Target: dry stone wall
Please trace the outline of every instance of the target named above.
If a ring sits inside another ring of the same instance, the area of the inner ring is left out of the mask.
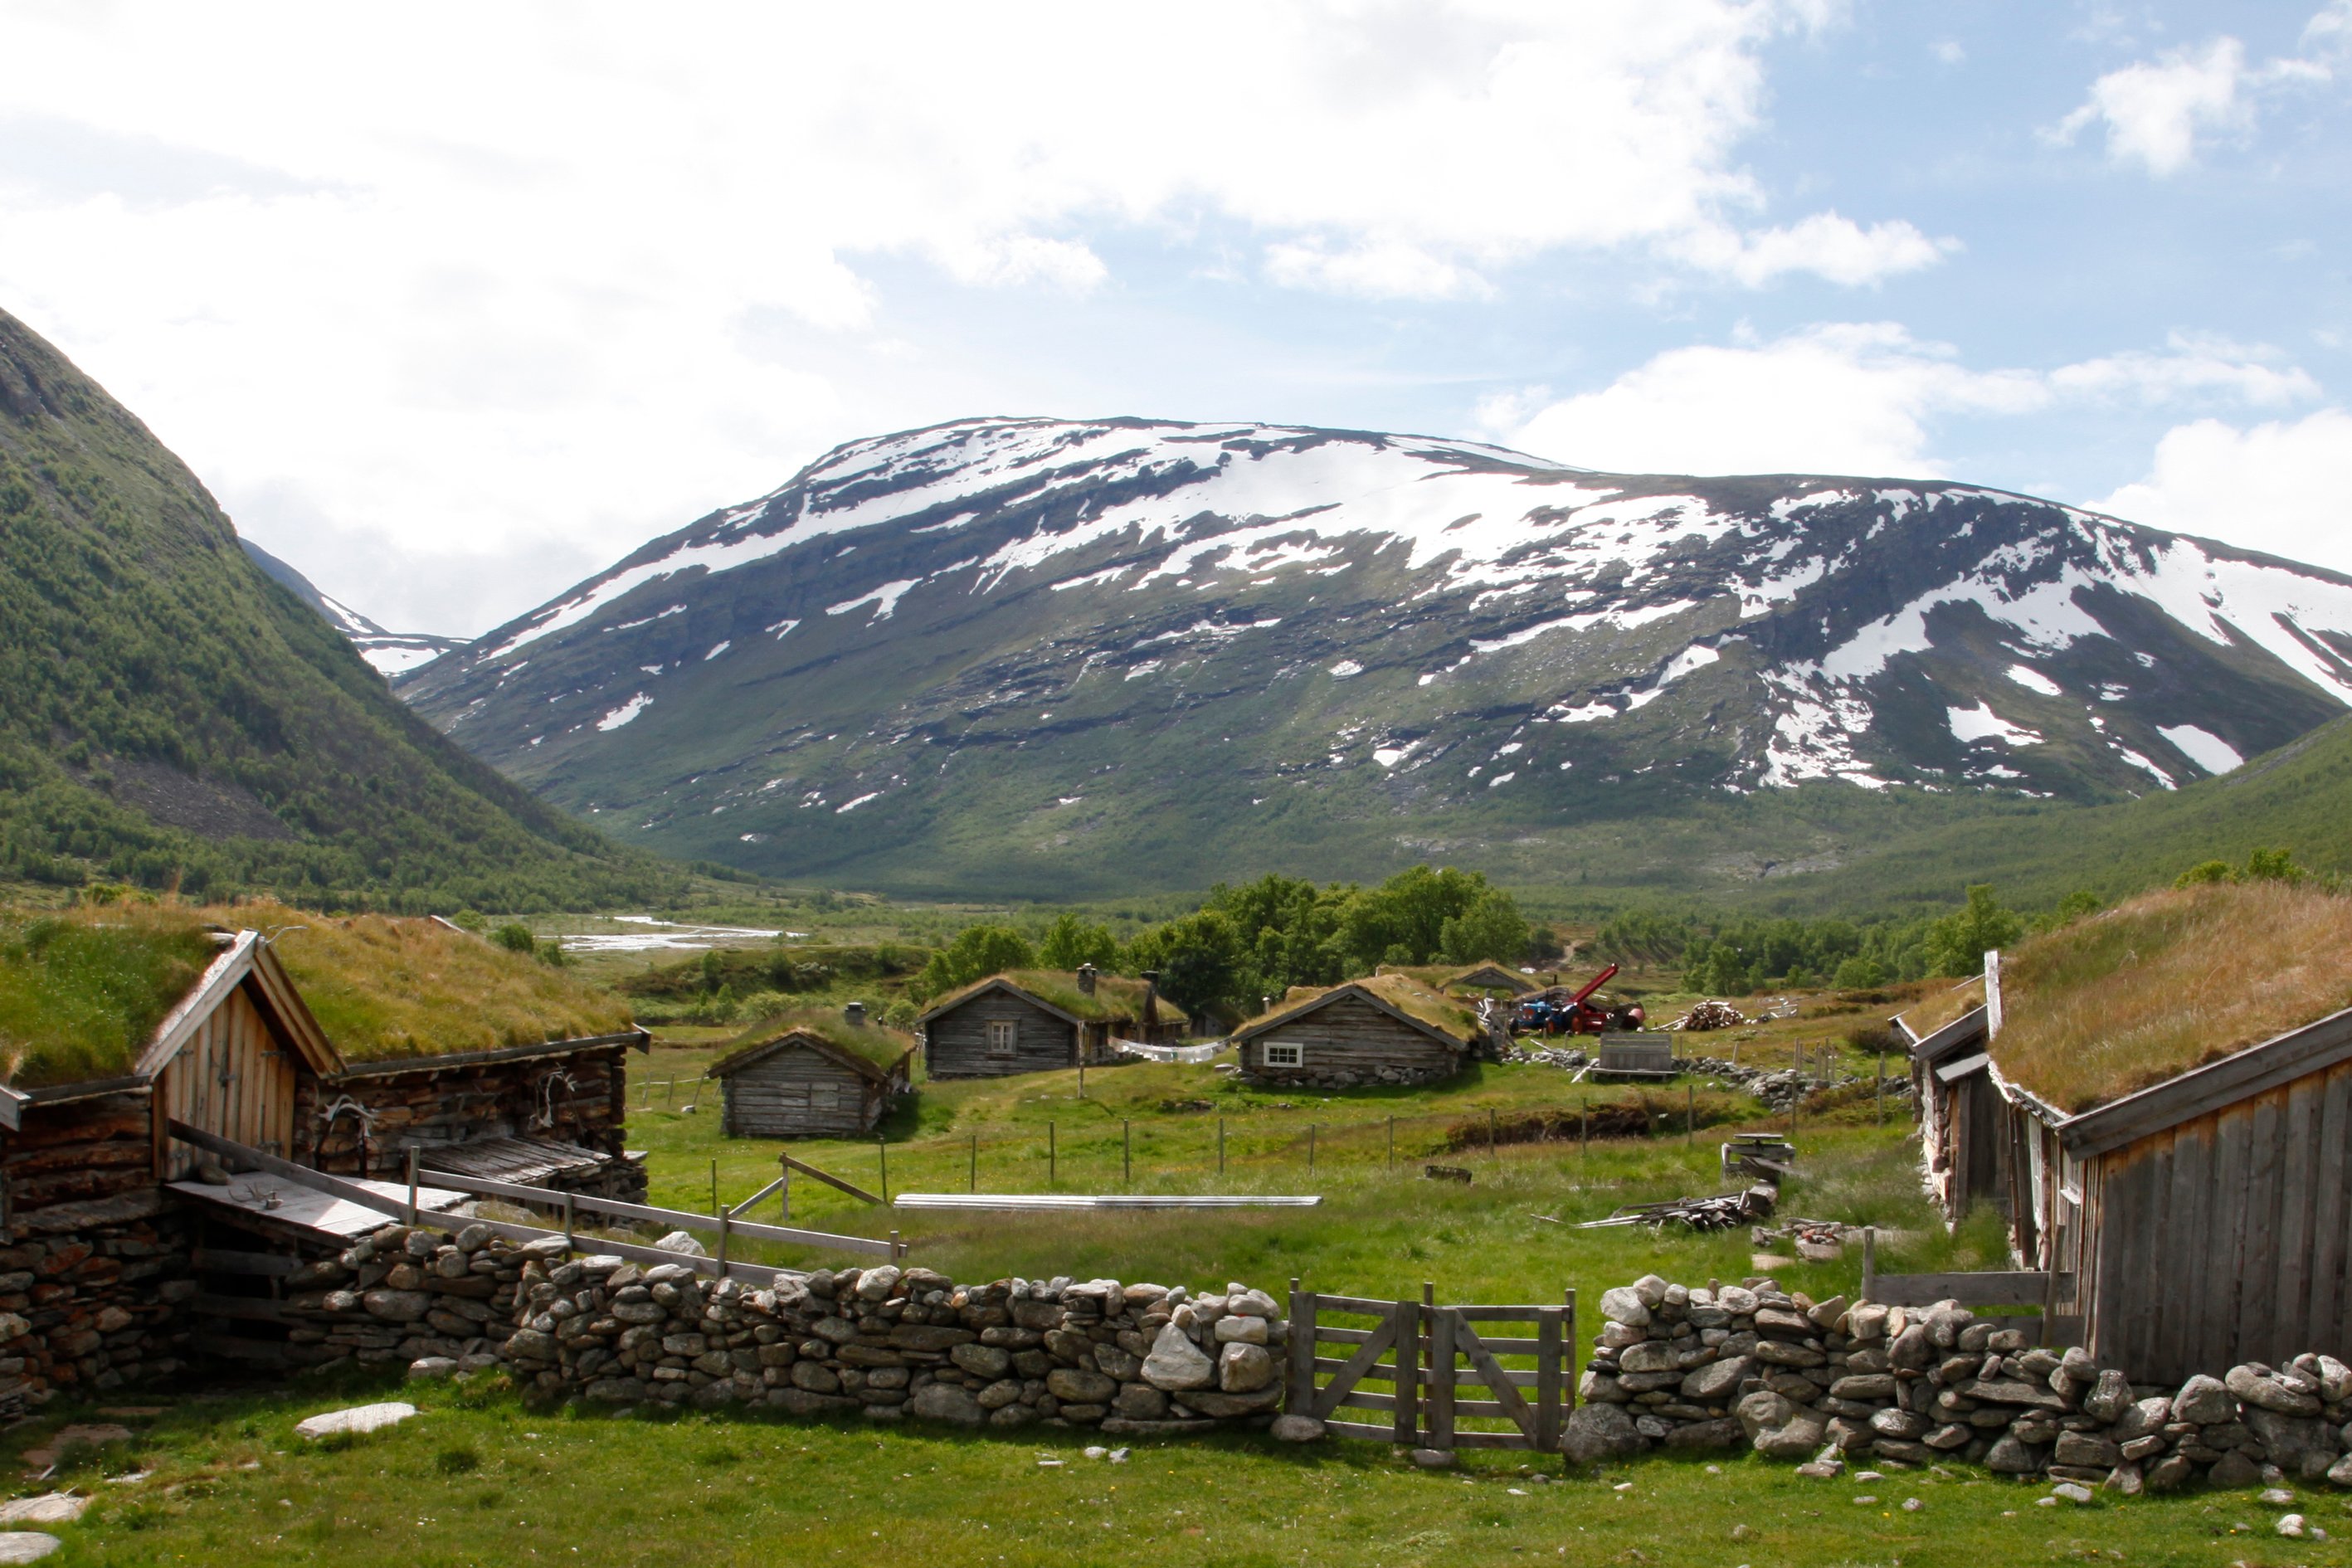
[[[1236,1283],[1212,1293],[1111,1280],[1001,1280],[966,1287],[928,1269],[891,1266],[779,1276],[768,1289],[714,1279],[685,1264],[643,1266],[611,1256],[570,1258],[560,1237],[516,1247],[473,1225],[449,1237],[392,1226],[297,1275],[289,1305],[308,1361],[408,1362],[420,1376],[499,1367],[540,1394],[621,1405],[763,1405],[802,1415],[858,1411],[878,1421],[919,1417],[970,1426],[1056,1422],[1132,1435],[1206,1430],[1224,1422],[1267,1418],[1282,1405],[1288,1327],[1274,1297]]]
[[[2031,1345],[2023,1333],[1950,1302],[1914,1310],[1781,1291],[1772,1280],[1691,1289],[1651,1276],[1602,1295],[1603,1327],[1596,1339],[1562,1445],[1571,1462],[1585,1463],[1659,1447],[1749,1447],[1829,1475],[1848,1457],[1916,1465],[1943,1459],[1979,1463],[1996,1472],[2103,1485],[2126,1494],[2207,1480],[2221,1487],[2322,1478],[2352,1488],[2352,1367],[2328,1354],[2303,1354],[2283,1367],[2250,1363],[2168,1389],[2133,1384],[2122,1369],[2098,1366],[2079,1348],[2061,1352]]]
[[[165,1211],[158,1194],[149,1193],[89,1203],[59,1205],[17,1216],[12,1244],[0,1247],[0,1411],[15,1412],[45,1404],[63,1392],[88,1397],[178,1372],[187,1354],[188,1327],[184,1309],[197,1289],[187,1274],[189,1245],[185,1219]]]

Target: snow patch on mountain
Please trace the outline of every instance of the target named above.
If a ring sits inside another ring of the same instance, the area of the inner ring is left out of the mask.
[[[2243,764],[2244,758],[2222,739],[2196,725],[2184,724],[2172,726],[2158,726],[2158,731],[2178,750],[2210,774],[2217,775],[2232,771]]]

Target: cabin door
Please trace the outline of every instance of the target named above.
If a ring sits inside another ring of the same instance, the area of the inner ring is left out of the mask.
[[[155,1086],[157,1165],[161,1180],[179,1180],[193,1171],[200,1152],[168,1137],[167,1117],[280,1157],[291,1157],[297,1079],[293,1048],[277,1038],[241,987],[216,1009],[163,1070]]]

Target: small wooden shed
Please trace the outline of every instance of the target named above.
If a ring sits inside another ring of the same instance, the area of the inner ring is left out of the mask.
[[[1120,1059],[1112,1042],[1120,1038],[1141,1044],[1173,1044],[1182,1039],[1186,1026],[1181,1013],[1161,1003],[1153,975],[1134,979],[1099,974],[1084,965],[1077,972],[1012,971],[989,977],[940,997],[919,1019],[927,1076],[935,1079],[999,1076],[1107,1063]]]
[[[2000,1210],[2019,1265],[2074,1276],[2080,1341],[2095,1359],[2128,1369],[2134,1378],[2162,1384],[2252,1361],[2278,1363],[2305,1351],[2352,1354],[2352,1010],[2328,1005],[2286,1026],[2238,1027],[2285,991],[2340,1001],[2352,993],[2352,952],[2336,952],[2333,983],[2310,987],[2309,965],[2266,974],[2260,951],[2239,951],[2224,982],[2250,1001],[2178,994],[2184,1011],[2210,1005],[2213,1023],[2161,1032],[2115,1026],[2125,1042],[2089,1040],[2077,1054],[2112,1053],[2112,1066],[2053,1057],[2051,1041],[2075,1039],[2061,1012],[2096,1016],[2105,995],[2038,950],[2039,938],[2011,958],[1988,953],[1983,1004],[1915,1040],[1930,1190],[1951,1218],[1983,1202]],[[2154,944],[2190,931],[2199,972],[2246,922],[2230,906],[2245,894],[2192,889],[2137,901],[2106,918],[2147,923],[2115,942],[2116,973],[2163,962]],[[2033,985],[2003,984],[2011,968],[2034,975]]]
[[[1438,988],[1452,994],[1465,992],[1486,993],[1499,991],[1515,997],[1531,994],[1540,988],[1533,979],[1501,963],[1490,961],[1475,964],[1445,976]]]
[[[1404,974],[1381,974],[1291,996],[1234,1032],[1242,1077],[1256,1084],[1325,1087],[1432,1082],[1453,1076],[1476,1055],[1486,1036],[1475,1016],[1459,1003]]]
[[[724,1106],[722,1130],[730,1137],[844,1138],[869,1134],[896,1100],[911,1091],[911,1065],[917,1047],[911,1036],[873,1024],[855,1004],[843,1013],[811,1011],[764,1021],[708,1071],[721,1082]]]

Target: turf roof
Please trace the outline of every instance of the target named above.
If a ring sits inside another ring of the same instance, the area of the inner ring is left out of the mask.
[[[1483,1032],[1473,1012],[1410,975],[1391,973],[1349,981],[1337,986],[1315,989],[1301,994],[1296,986],[1279,1005],[1245,1022],[1234,1033],[1241,1036],[1251,1035],[1310,1011],[1336,993],[1352,989],[1372,995],[1399,1012],[1465,1044],[1475,1043]]]
[[[1004,981],[1079,1019],[1090,1022],[1115,1022],[1141,1019],[1149,984],[1141,980],[1098,973],[1093,995],[1080,994],[1075,972],[1013,969],[986,978],[940,997],[926,1010],[925,1017],[932,1016],[966,1001],[997,981]],[[1179,1016],[1181,1013],[1163,996],[1157,999],[1166,1016]]]
[[[125,1076],[163,1017],[193,987],[221,950],[203,919],[184,909],[130,904],[42,913],[0,910],[0,1080],[16,1089],[29,1089]]]
[[[1922,1040],[1984,1004],[1985,998],[1983,980],[1979,976],[1936,991],[1899,1016],[1915,1037]]]
[[[2001,958],[2002,1028],[1988,1048],[2004,1077],[2063,1110],[2079,1114],[2352,1006],[2352,898],[2277,883],[2210,885],[2147,894],[2093,918],[2022,943]]]
[[[838,1008],[803,1007],[769,1016],[729,1042],[723,1057],[708,1069],[711,1076],[722,1076],[740,1062],[788,1034],[810,1032],[885,1073],[916,1047],[911,1035],[871,1022],[852,1026]]]

